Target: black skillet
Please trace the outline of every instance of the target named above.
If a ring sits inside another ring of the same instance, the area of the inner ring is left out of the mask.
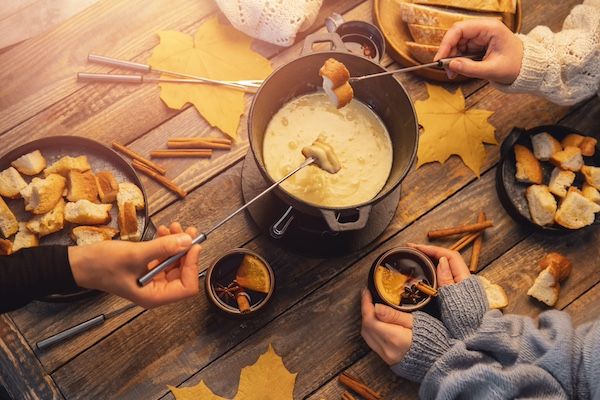
[[[75,156],[86,155],[93,171],[111,171],[118,182],[129,181],[138,186],[142,191],[146,206],[148,203],[147,196],[140,180],[131,166],[116,152],[100,143],[87,138],[76,136],[53,136],[32,141],[10,151],[0,158],[0,171],[9,167],[12,161],[23,155],[39,149],[49,165],[66,155]],[[72,228],[76,226],[65,221],[65,227],[60,231],[40,239],[40,245],[49,245],[54,244],[71,245],[75,244],[70,235]],[[86,289],[80,289],[74,292],[52,294],[40,300],[51,302],[65,302],[72,301],[89,296],[96,292]],[[138,224],[142,224],[142,240],[149,240],[153,238],[156,231],[148,215],[148,206],[138,213]],[[22,199],[4,199],[19,221],[27,221],[32,215],[25,211]],[[117,208],[115,204],[111,212],[112,219],[109,225],[117,228]],[[28,183],[33,177],[22,176]]]
[[[532,150],[531,136],[543,132],[547,132],[560,141],[569,134],[574,133],[586,136],[595,136],[580,132],[574,129],[558,125],[550,125],[537,127],[527,130],[516,127],[503,142],[501,146],[501,158],[496,173],[496,189],[501,203],[510,216],[519,223],[544,231],[560,233],[574,231],[556,224],[549,226],[541,226],[534,223],[530,217],[525,191],[530,184],[517,181],[515,177],[516,167],[516,162],[513,149],[515,144],[520,144]],[[549,162],[541,162],[543,174],[543,183],[547,185],[554,166]],[[584,164],[592,166],[600,166],[600,151],[596,150],[594,156],[584,158]],[[582,174],[578,172],[573,185],[580,188],[584,181]],[[600,213],[597,213],[594,225],[600,225]]]

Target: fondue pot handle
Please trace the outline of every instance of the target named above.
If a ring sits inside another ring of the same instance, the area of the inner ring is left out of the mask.
[[[320,210],[326,222],[331,230],[336,232],[343,231],[358,230],[364,228],[369,218],[372,206],[368,205],[355,209],[358,213],[358,217],[355,221],[345,222],[340,222],[338,212],[332,210],[328,210],[322,209]]]
[[[314,53],[313,48],[314,43],[331,43],[331,50],[343,52],[350,52],[343,42],[341,38],[337,33],[325,32],[315,33],[306,36],[303,45],[300,55],[302,56],[308,54]]]

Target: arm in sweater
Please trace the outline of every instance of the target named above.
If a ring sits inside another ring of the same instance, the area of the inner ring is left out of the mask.
[[[569,16],[565,19],[562,31],[554,33],[546,26],[539,26],[535,28],[527,35],[518,35],[522,41],[524,52],[519,77],[510,85],[496,85],[499,89],[510,92],[525,92],[541,95],[558,104],[565,105],[571,105],[597,94],[600,86],[600,0],[585,0],[583,4],[575,6]]]

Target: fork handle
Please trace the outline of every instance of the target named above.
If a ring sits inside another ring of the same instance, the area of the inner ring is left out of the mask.
[[[151,68],[149,65],[123,60],[116,59],[109,57],[98,55],[92,54],[88,54],[88,61],[94,63],[102,64],[110,66],[142,72],[151,72]]]

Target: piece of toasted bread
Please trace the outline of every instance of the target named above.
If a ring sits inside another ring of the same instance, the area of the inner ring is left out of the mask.
[[[557,252],[550,252],[541,259],[538,264],[540,271],[547,268],[551,268],[550,272],[554,275],[558,282],[564,281],[570,274],[572,270],[572,264],[568,258]]]
[[[406,44],[411,55],[419,62],[424,64],[433,62],[434,57],[439,49],[439,46],[435,45],[420,44],[415,42],[408,41],[404,43]]]
[[[118,223],[120,231],[120,236],[121,240],[134,241],[139,241],[141,238],[141,230],[138,224],[136,209],[134,204],[130,202],[125,202],[119,206]]]
[[[25,209],[35,214],[44,214],[53,209],[61,198],[66,187],[66,179],[60,175],[56,174],[50,174],[45,179],[35,177],[28,186],[21,191],[21,194],[25,201]]]
[[[79,226],[74,228],[73,228],[71,236],[72,238],[77,244],[79,246],[110,240],[118,233],[118,230],[112,227],[106,226]]]
[[[561,143],[564,148],[569,146],[574,147],[579,147],[581,151],[583,156],[593,156],[595,152],[597,143],[597,139],[593,137],[576,134],[569,134],[563,139]]]
[[[533,149],[533,152],[536,158],[542,161],[548,161],[552,155],[562,150],[563,149],[560,142],[552,136],[546,132],[542,132],[531,137],[531,141]]]
[[[46,166],[46,161],[39,150],[34,151],[26,154],[14,160],[11,164],[14,167],[22,174],[31,176],[39,174]]]
[[[560,287],[556,278],[549,268],[546,268],[539,273],[534,282],[527,292],[528,295],[552,307],[557,303],[560,292]]]
[[[96,178],[97,188],[100,199],[102,203],[111,203],[116,200],[119,189],[118,183],[112,173],[107,171],[102,171],[95,174]]]
[[[4,239],[0,239],[0,256],[12,255],[13,251],[13,244],[10,240]]]
[[[485,290],[488,301],[490,308],[495,309],[500,309],[506,307],[508,304],[508,298],[505,291],[500,285],[491,283],[488,279],[482,276],[478,276],[482,283]]]
[[[527,147],[517,144],[514,147],[516,163],[516,172],[515,176],[518,181],[529,183],[541,184],[543,179],[542,167],[539,161]]]
[[[583,142],[584,136],[579,134],[572,133],[565,136],[561,142],[561,144],[563,148],[568,147],[579,147],[582,142]]]
[[[4,198],[0,197],[0,233],[6,238],[11,236],[18,231],[19,225],[17,219],[3,199]]]
[[[592,201],[597,204],[600,204],[600,191],[594,187],[586,183],[585,182],[582,188],[582,193],[584,196]]]
[[[141,189],[134,184],[130,182],[123,182],[119,184],[119,188],[117,196],[117,203],[120,208],[123,203],[129,202],[133,204],[137,210],[142,210],[145,206],[143,193],[142,193]]]
[[[557,208],[557,204],[555,199],[550,192],[547,186],[543,185],[531,185],[526,191],[526,196],[532,221],[537,224],[543,226],[549,225],[553,223]]]
[[[573,171],[566,171],[556,167],[552,171],[548,187],[549,187],[550,192],[562,198],[567,195],[567,190],[573,183],[575,179],[576,175]]]
[[[97,204],[93,203],[88,200],[78,200],[80,201],[67,203],[65,209],[65,218],[68,222],[85,225],[100,225],[109,223],[111,220],[110,210],[112,209],[112,204]]]
[[[42,237],[58,231],[62,230],[64,226],[65,212],[65,202],[61,197],[53,209],[44,214],[35,216],[25,224],[30,232]]]
[[[37,234],[33,233],[27,228],[27,224],[24,222],[19,222],[19,229],[15,237],[13,245],[13,253],[23,248],[35,247],[39,245],[39,240]]]
[[[462,21],[483,18],[491,18],[501,20],[501,15],[490,13],[462,12],[436,7],[427,6],[404,2],[399,3],[402,20],[408,23],[439,27],[449,29],[454,23]]]
[[[407,24],[414,42],[422,44],[438,46],[441,42],[444,36],[448,29],[438,27],[415,24]]]
[[[81,172],[89,171],[91,167],[86,156],[70,157],[72,156],[65,156],[60,159],[45,169],[44,170],[44,175],[47,176],[51,174],[58,174],[66,177],[69,171],[74,170]]]
[[[565,170],[575,171],[575,172],[579,171],[584,164],[580,148],[571,146],[567,146],[561,151],[555,153],[551,156],[550,161],[555,165]]]
[[[21,196],[20,191],[24,189],[27,185],[27,183],[15,168],[12,166],[0,172],[0,195],[5,197],[12,198],[17,198]]]
[[[83,173],[75,170],[70,170],[67,176],[68,191],[67,198],[69,201],[74,202],[84,199],[94,202],[98,202],[98,187],[96,182],[96,178],[91,170]]]
[[[560,225],[569,229],[578,229],[592,224],[595,219],[595,213],[600,211],[600,206],[584,196],[577,190],[569,190],[566,196],[561,203],[555,215],[555,222]]]
[[[330,99],[330,100],[338,109],[343,107],[351,101],[353,97],[353,90],[348,81],[350,76],[348,71],[344,64],[330,57],[319,70],[319,74],[323,79],[323,89]]]
[[[600,167],[588,166],[584,166],[580,169],[585,178],[586,183],[591,186],[592,186],[600,191]]]
[[[514,14],[516,11],[516,4],[517,0],[413,0],[414,3],[431,5],[444,6],[477,11],[504,12]]]

